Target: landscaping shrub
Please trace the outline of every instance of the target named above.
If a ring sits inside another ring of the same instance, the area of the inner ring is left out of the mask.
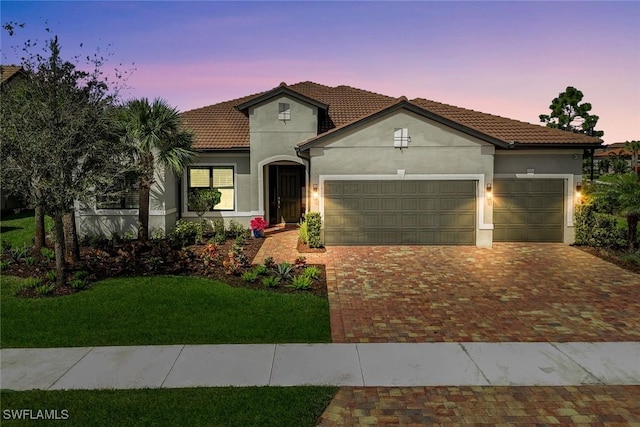
[[[251,232],[249,228],[244,226],[235,220],[230,220],[227,232],[227,237],[234,238],[241,236],[245,238],[249,238],[251,236]]]
[[[254,270],[250,271],[248,271],[244,273],[243,272],[242,278],[245,282],[252,283],[256,282],[259,274]]]
[[[179,247],[184,247],[196,243],[198,237],[202,238],[204,224],[201,222],[195,222],[184,220],[178,220],[175,227],[171,232],[168,237],[169,242],[173,245]]]
[[[320,269],[318,267],[312,266],[308,266],[303,270],[302,275],[314,280],[319,278],[320,273]]]
[[[298,234],[299,238],[304,244],[308,244],[308,227],[307,222],[303,220],[303,221],[300,222],[298,230]]]
[[[275,288],[279,286],[280,280],[278,277],[266,277],[262,279],[263,286],[264,285],[269,288]]]
[[[297,290],[305,290],[310,289],[312,283],[312,279],[309,277],[303,274],[300,275],[295,277],[293,277],[292,282],[289,286],[288,284],[287,287]]]
[[[617,217],[606,213],[597,212],[597,206],[594,204],[585,204],[576,207],[575,224],[576,235],[575,238],[576,244],[596,247],[615,248],[625,247],[626,243],[626,231],[623,224],[621,227]]]
[[[305,221],[307,225],[308,242],[308,246],[312,248],[318,248],[322,246],[320,235],[321,225],[321,217],[319,212],[308,212],[305,216]]]
[[[281,280],[286,280],[291,277],[294,266],[286,261],[276,265],[276,271],[277,277]]]

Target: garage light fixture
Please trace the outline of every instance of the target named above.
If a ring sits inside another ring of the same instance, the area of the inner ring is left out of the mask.
[[[576,185],[576,198],[578,198],[578,202],[582,201],[581,200],[582,194],[581,195],[582,189],[582,183],[580,182],[579,181]]]
[[[486,197],[489,199],[493,198],[492,197],[492,185],[491,183],[487,183],[486,186]]]
[[[312,196],[314,199],[318,199],[319,195],[318,194],[318,185],[314,183],[312,192]]]

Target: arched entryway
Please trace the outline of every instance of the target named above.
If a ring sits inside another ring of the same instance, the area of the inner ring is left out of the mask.
[[[262,191],[259,196],[259,202],[265,213],[265,218],[271,225],[285,223],[299,223],[305,211],[307,203],[307,167],[302,159],[292,156],[275,156],[264,160],[259,165],[259,179]]]

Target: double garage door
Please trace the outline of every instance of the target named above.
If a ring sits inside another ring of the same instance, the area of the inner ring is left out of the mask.
[[[476,230],[476,194],[477,180],[448,181],[379,181],[369,180],[349,181],[324,181],[324,237],[326,245],[403,244],[430,245],[474,245]],[[564,194],[564,180],[503,179],[494,181],[493,202],[494,242],[563,242]]]
[[[364,181],[324,181],[324,209],[325,245],[391,244],[444,245],[475,245],[476,203],[476,181]]]

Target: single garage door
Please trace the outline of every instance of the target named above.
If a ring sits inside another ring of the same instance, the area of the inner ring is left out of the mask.
[[[476,203],[476,181],[324,181],[324,236],[326,245],[403,244],[434,245],[475,245]]]
[[[499,242],[563,242],[564,206],[564,180],[526,179],[495,179],[494,184],[494,207],[493,211],[494,233],[494,241]]]

